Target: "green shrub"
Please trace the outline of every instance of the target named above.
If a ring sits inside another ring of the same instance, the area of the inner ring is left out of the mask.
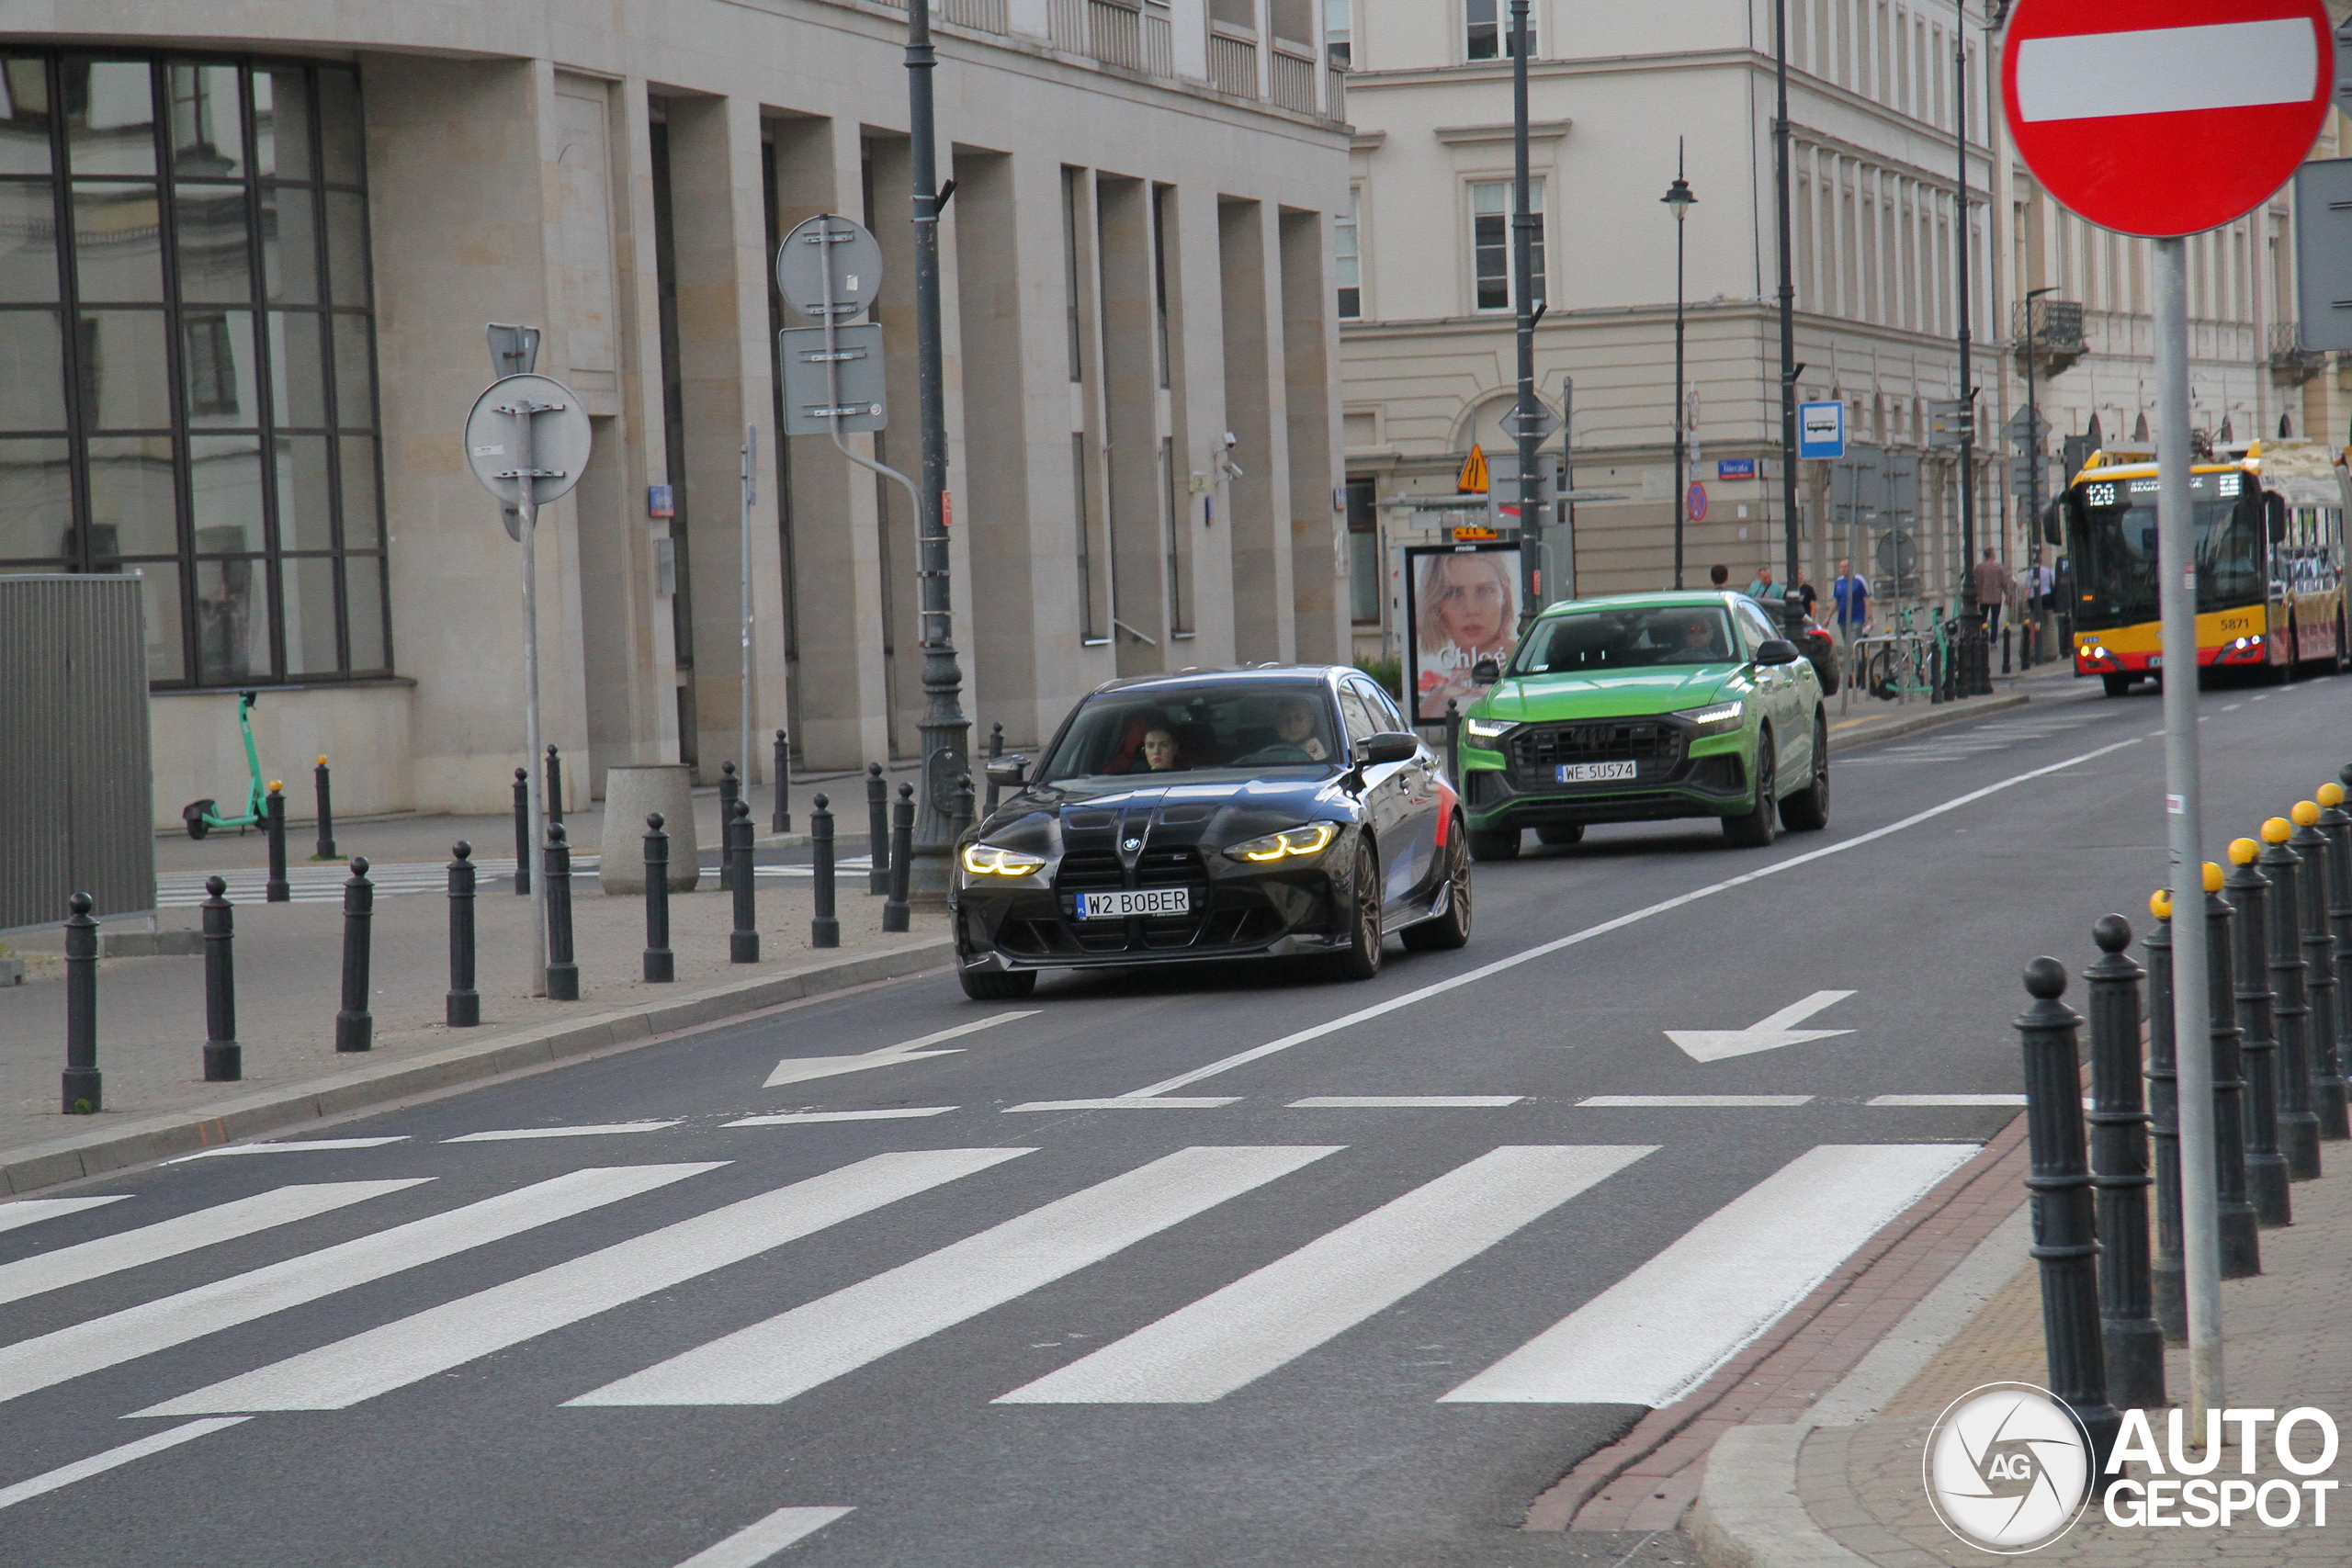
[[[1356,668],[1369,675],[1387,691],[1400,705],[1404,702],[1403,686],[1403,670],[1401,660],[1391,659],[1374,659],[1357,661]]]

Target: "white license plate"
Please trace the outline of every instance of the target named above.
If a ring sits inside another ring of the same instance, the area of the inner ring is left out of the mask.
[[[1185,888],[1125,890],[1075,894],[1077,918],[1080,919],[1103,919],[1189,914],[1190,910],[1190,890]]]
[[[1558,783],[1571,784],[1635,779],[1638,775],[1637,764],[1631,761],[1589,763],[1559,764],[1556,769]]]
[[[2148,665],[2149,669],[2162,669],[2163,657],[2159,654],[2151,656]]]

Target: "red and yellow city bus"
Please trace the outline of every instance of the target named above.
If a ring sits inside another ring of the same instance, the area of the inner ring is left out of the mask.
[[[2312,441],[2280,440],[2222,449],[2213,459],[2192,465],[2191,493],[2196,541],[2199,665],[2250,669],[2281,680],[2303,664],[2345,669],[2352,655],[2347,640],[2345,576],[2345,517],[2352,498],[2345,455]],[[2156,583],[2157,469],[2146,453],[2101,451],[2091,456],[2064,496],[2076,672],[2101,677],[2110,696],[2162,670],[2162,642]]]

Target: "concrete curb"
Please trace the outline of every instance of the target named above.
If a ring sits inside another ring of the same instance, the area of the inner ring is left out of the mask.
[[[944,937],[913,942],[842,960],[825,961],[728,984],[662,1004],[567,1019],[409,1056],[359,1066],[298,1083],[12,1150],[0,1150],[0,1194],[17,1194],[442,1089],[707,1025],[778,1004],[926,970],[952,959],[953,942]]]
[[[1815,1524],[1795,1491],[1798,1451],[1812,1428],[1803,1426],[1736,1427],[1718,1438],[1711,1452],[1701,1495],[1688,1519],[1702,1561],[1713,1568],[1870,1568],[1867,1560],[1848,1549]]]
[[[1834,749],[1840,744],[1869,744],[2024,705],[2031,700],[2029,694],[2016,693],[1976,702],[1974,706],[1960,707],[1930,705],[1926,711],[1908,717],[1895,717],[1882,725],[1875,718],[1847,722],[1873,727],[1860,733],[1849,731],[1841,738],[1834,722],[1829,736]]]

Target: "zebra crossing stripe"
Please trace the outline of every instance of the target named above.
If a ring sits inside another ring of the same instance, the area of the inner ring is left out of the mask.
[[[345,1408],[734,1263],[950,1181],[1035,1151],[1024,1147],[910,1152],[879,1156],[712,1211],[133,1413],[156,1417],[254,1412]]]
[[[677,1356],[567,1402],[574,1407],[778,1404],[1101,1260],[1216,1205],[1339,1151],[1336,1146],[1238,1146],[1185,1148],[893,1269]]]
[[[429,1179],[411,1179],[287,1186],[0,1266],[0,1303],[9,1303],[342,1208],[375,1197],[417,1185]]]
[[[248,1417],[240,1416],[195,1421],[149,1436],[0,1489],[1,1510],[221,1429],[240,1424]]]
[[[786,1548],[854,1511],[851,1507],[787,1506],[777,1510],[680,1563],[677,1568],[757,1568]]]
[[[1694,1226],[1638,1269],[1531,1341],[1446,1394],[1441,1403],[1623,1404],[1663,1407],[1700,1382],[1823,1281],[1850,1253],[1977,1152],[1973,1143],[1819,1146],[1804,1154]]]
[[[1430,1181],[1184,1308],[996,1400],[995,1404],[1204,1403],[1224,1397],[1371,1317],[1656,1149],[1654,1145],[1501,1146]]]
[[[0,1348],[0,1402],[15,1398],[410,1269],[650,1190],[728,1162],[582,1168],[564,1175]]]
[[[131,1194],[112,1195],[68,1199],[28,1199],[0,1204],[0,1232],[5,1232],[51,1218],[62,1217],[125,1200]]]

